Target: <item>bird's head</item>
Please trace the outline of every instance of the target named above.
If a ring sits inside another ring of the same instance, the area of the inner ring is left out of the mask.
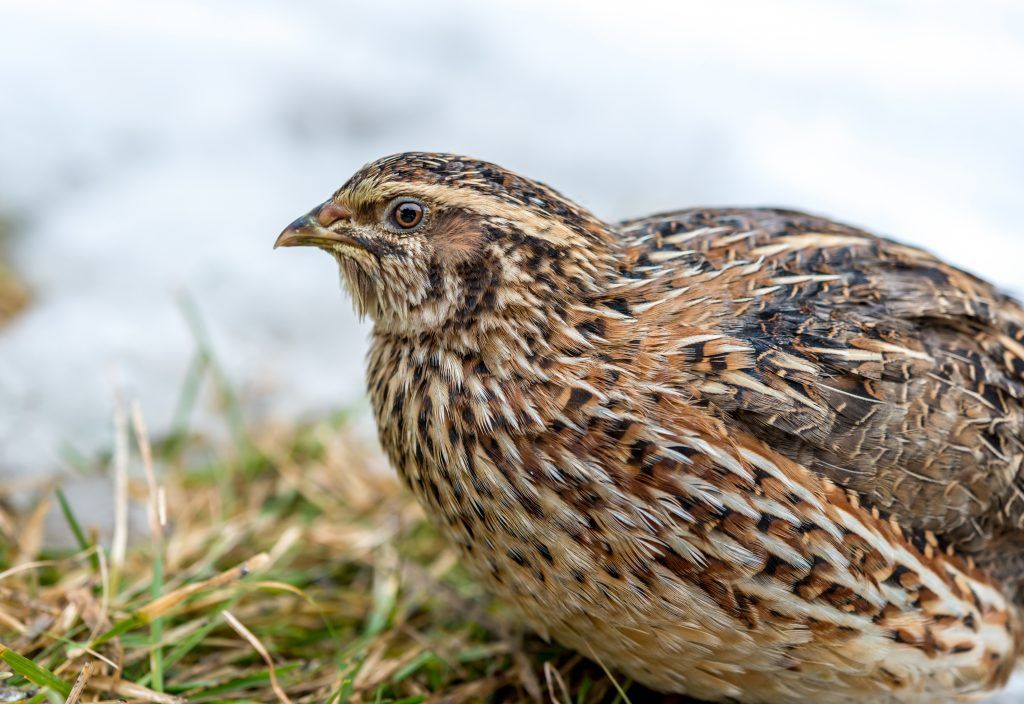
[[[545,185],[514,174],[495,165],[461,156],[426,153],[404,153],[379,160],[363,167],[328,200],[291,224],[278,238],[275,246],[314,245],[335,256],[358,313],[370,316],[379,328],[415,333],[451,327],[484,326],[538,309],[564,306],[597,293],[611,265],[612,234],[603,222]]]

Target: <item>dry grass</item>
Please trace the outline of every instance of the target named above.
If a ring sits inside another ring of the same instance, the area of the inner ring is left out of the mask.
[[[138,409],[119,413],[114,452],[100,464],[115,477],[114,539],[104,546],[76,518],[57,487],[37,487],[32,499],[0,495],[0,702],[405,702],[549,701],[578,703],[647,700],[643,691],[622,681],[626,694],[597,666],[521,632],[513,618],[486,597],[460,567],[455,553],[442,541],[372,448],[353,439],[344,415],[299,427],[270,427],[251,434],[238,422],[229,448],[183,431],[150,450]],[[60,551],[42,545],[43,518],[50,511],[63,511],[79,549]],[[129,534],[130,512],[149,518]],[[199,370],[214,371],[208,356],[200,355]]]
[[[7,239],[9,235],[9,227],[4,219],[0,218],[0,328],[4,325],[26,306],[30,299],[28,290],[22,281],[18,278],[13,270],[4,260]]]

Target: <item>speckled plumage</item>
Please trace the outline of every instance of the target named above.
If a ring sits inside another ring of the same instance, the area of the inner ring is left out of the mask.
[[[328,201],[282,234],[278,244],[315,244],[334,254],[358,310],[374,320],[367,381],[383,446],[396,469],[488,587],[517,607],[533,628],[653,688],[717,701],[778,702],[912,701],[977,696],[1004,684],[1022,647],[1024,392],[1024,310],[992,287],[918,250],[834,222],[796,212],[765,209],[694,209],[609,225],[545,186],[484,162],[448,155],[409,153],[365,166]],[[387,209],[405,198],[423,205],[424,222],[408,234],[396,229]]]

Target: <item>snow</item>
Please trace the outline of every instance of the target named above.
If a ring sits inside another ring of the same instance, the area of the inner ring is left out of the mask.
[[[37,296],[35,306],[0,333],[0,471],[15,476],[65,471],[69,447],[87,455],[109,445],[110,369],[117,368],[157,433],[167,428],[195,345],[176,300],[184,294],[200,307],[223,367],[260,414],[289,418],[362,402],[362,363],[366,331],[339,292],[334,265],[319,252],[270,250],[279,229],[325,197],[363,163],[387,153],[411,149],[454,151],[487,158],[552,184],[610,220],[697,204],[778,204],[819,212],[927,247],[1011,290],[1024,291],[1024,240],[1018,224],[1024,172],[1024,7],[1012,0],[965,3],[950,0],[852,3],[809,1],[705,3],[607,2],[316,2],[7,0],[0,5],[0,210],[19,225],[12,256]]]

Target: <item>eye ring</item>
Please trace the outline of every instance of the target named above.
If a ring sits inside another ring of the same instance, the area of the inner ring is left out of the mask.
[[[387,225],[394,231],[407,233],[415,231],[424,223],[427,213],[427,207],[421,201],[407,197],[396,198],[389,207],[387,217]]]

